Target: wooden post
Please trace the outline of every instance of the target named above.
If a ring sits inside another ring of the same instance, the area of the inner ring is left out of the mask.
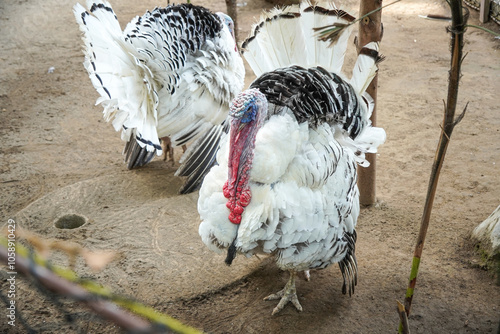
[[[234,32],[236,43],[239,39],[238,32],[237,11],[237,0],[225,0],[227,9],[227,15],[229,15],[232,19],[234,23]]]
[[[490,4],[490,0],[481,0],[480,3],[480,11],[479,18],[480,22],[484,23],[488,21],[489,20]]]
[[[370,164],[369,168],[358,168],[358,185],[360,192],[360,205],[367,206],[375,204],[376,200],[376,154],[369,153],[365,155]],[[358,52],[365,45],[373,41],[381,41],[383,29],[381,19],[381,10],[379,10],[360,21],[359,26],[359,31],[357,39],[357,46]],[[360,5],[359,17],[360,17],[382,6],[382,0],[361,0]],[[376,126],[377,93],[378,73],[369,86],[366,91],[375,101],[375,107],[371,119],[373,125]]]

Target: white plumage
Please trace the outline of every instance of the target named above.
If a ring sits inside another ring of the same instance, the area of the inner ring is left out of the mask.
[[[192,167],[193,159],[208,150],[213,152],[218,143],[208,142],[205,136],[222,131],[222,124],[226,118],[230,101],[243,89],[244,67],[235,43],[231,19],[223,13],[214,14],[201,7],[185,4],[155,9],[135,18],[122,31],[110,4],[106,1],[88,1],[87,3],[88,11],[78,3],[74,8],[74,14],[82,32],[85,45],[85,67],[94,86],[101,96],[96,103],[104,106],[104,119],[111,122],[116,130],[122,132],[122,139],[128,142],[125,151],[129,169],[150,162],[155,152],[162,155],[160,138],[169,137],[175,147],[198,140],[181,160],[180,175],[189,169],[187,175],[196,179],[187,188],[195,187],[204,169],[212,163],[210,156],[205,156],[207,160]]]
[[[303,1],[300,5],[271,10],[263,13],[259,22],[253,26],[252,36],[245,41],[242,46],[245,58],[252,68],[256,76],[281,67],[292,65],[299,65],[306,67],[321,66],[331,72],[340,73],[343,63],[351,27],[346,28],[345,32],[340,36],[334,47],[327,50],[328,43],[320,41],[316,38],[313,28],[322,27],[336,23],[341,24],[348,24],[355,19],[348,13],[337,8],[333,2],[324,2],[317,6],[315,11],[309,1]],[[318,11],[323,11],[323,14]]]
[[[217,155],[217,164],[207,175],[200,190],[198,208],[202,221],[198,230],[204,243],[213,251],[229,250],[226,261],[229,265],[237,253],[249,256],[259,253],[272,254],[281,269],[290,271],[290,280],[282,291],[267,299],[281,299],[273,314],[280,311],[289,300],[301,311],[295,291],[295,273],[339,263],[344,279],[343,292],[353,293],[357,275],[356,261],[354,252],[356,239],[355,227],[359,213],[358,189],[356,183],[356,163],[367,165],[364,152],[374,152],[385,139],[384,129],[371,127],[369,119],[373,106],[370,99],[361,97],[376,72],[376,57],[360,54],[350,82],[340,77],[349,31],[345,31],[331,49],[327,43],[317,41],[311,28],[339,22],[344,24],[353,20],[352,16],[334,8],[311,7],[309,3],[275,11],[264,16],[261,22],[255,26],[253,35],[243,44],[244,54],[254,70],[259,76],[247,91],[241,93],[232,103],[230,111],[231,129]],[[369,54],[378,54],[378,43],[371,43],[364,47],[370,50]]]

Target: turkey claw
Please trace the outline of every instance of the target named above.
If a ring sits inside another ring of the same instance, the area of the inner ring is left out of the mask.
[[[272,310],[272,315],[276,314],[282,310],[288,302],[292,302],[292,303],[300,313],[303,310],[300,304],[296,293],[295,282],[295,278],[296,272],[291,272],[290,278],[285,287],[280,291],[275,294],[270,295],[264,298],[265,301],[274,300],[280,299],[279,304]]]
[[[284,289],[276,293],[271,295],[264,298],[265,301],[281,299],[277,306],[273,309],[272,314],[273,315],[274,315],[280,312],[285,306],[288,302],[292,302],[292,303],[300,313],[303,309],[299,302],[297,297],[296,292],[293,292],[285,293]]]

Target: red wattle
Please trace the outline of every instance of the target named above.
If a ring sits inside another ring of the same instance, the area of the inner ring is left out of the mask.
[[[226,198],[230,198],[231,196],[230,191],[228,185],[228,181],[226,181],[223,187],[223,193]]]
[[[242,206],[240,205],[235,205],[233,211],[235,214],[240,215],[242,214],[244,210]]]
[[[246,188],[248,189],[243,190],[241,193],[240,197],[239,202],[242,207],[245,207],[250,203],[251,199],[251,194],[250,189]]]
[[[227,199],[226,206],[229,211],[229,220],[235,224],[240,224],[242,219],[242,215],[245,209],[249,204],[251,200],[251,192],[248,184],[253,156],[253,151],[255,147],[255,138],[258,128],[255,122],[246,123],[242,123],[238,118],[232,119],[230,135],[230,147],[228,159],[228,178],[223,187],[223,194]]]
[[[241,215],[237,215],[232,212],[229,215],[229,220],[234,224],[240,224],[241,222]]]

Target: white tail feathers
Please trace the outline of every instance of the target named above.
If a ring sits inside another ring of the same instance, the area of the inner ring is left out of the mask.
[[[368,167],[370,164],[366,158],[366,153],[377,153],[378,147],[384,143],[386,139],[386,131],[382,128],[372,126],[370,118],[373,112],[375,105],[375,100],[366,92],[362,94],[362,99],[366,106],[367,107],[362,107],[363,118],[366,122],[360,134],[353,139],[345,134],[345,133],[338,125],[335,134],[335,139],[344,147],[348,148],[354,152],[356,163],[363,167]]]
[[[138,140],[139,146],[146,147],[149,152],[156,150],[158,154],[162,154],[161,147],[156,128],[158,100],[153,75],[147,65],[140,61],[140,56],[130,43],[125,42],[122,30],[110,4],[106,1],[92,1],[87,1],[88,12],[81,4],[74,5],[74,14],[83,34],[85,60],[84,65],[88,72],[93,85],[101,96],[96,102],[104,107],[103,114],[105,121],[111,121],[116,131],[122,131],[122,138],[128,142],[132,133],[126,129],[136,129],[141,136]]]
[[[362,167],[368,167],[370,164],[368,160],[366,160],[366,153],[377,153],[378,147],[384,143],[386,139],[386,133],[384,129],[379,127],[374,127],[370,125],[365,127],[364,127],[363,131],[354,139],[344,135],[340,130],[335,132],[335,138],[343,147],[348,148],[354,152],[356,162]]]
[[[377,153],[378,147],[384,143],[386,139],[386,133],[384,129],[379,127],[374,127],[370,126],[365,128],[365,129],[353,142],[355,149],[356,155],[355,159],[358,164],[363,167],[367,167],[371,164],[365,159],[365,153]]]
[[[378,69],[376,63],[382,59],[379,55],[379,42],[370,42],[362,48],[357,60],[353,69],[353,73],[351,78],[350,83],[358,94],[363,95],[368,86],[376,75]]]
[[[349,38],[352,28],[350,27],[346,29],[342,32],[337,40],[332,46],[330,41],[320,41],[316,32],[312,29],[323,27],[334,24],[347,24],[354,20],[353,16],[337,8],[333,2],[319,3],[313,11],[309,1],[301,3],[302,18],[304,35],[306,39],[307,50],[307,67],[317,66],[321,66],[331,72],[340,73],[342,68]]]
[[[370,165],[365,156],[366,153],[376,153],[379,146],[385,142],[386,138],[386,134],[384,128],[373,127],[370,120],[375,104],[373,98],[365,91],[377,73],[377,63],[383,59],[379,54],[379,42],[370,42],[361,49],[355,64],[350,82],[355,91],[361,96],[366,104],[366,113],[365,117],[368,122],[363,131],[353,140],[349,137],[337,138],[343,145],[352,149],[356,154],[355,158],[357,163],[364,168]]]
[[[280,9],[275,9],[262,15],[260,22],[254,25],[252,34],[242,45],[244,56],[257,76],[275,69],[292,65],[297,65],[305,67],[321,66],[331,72],[340,73],[342,67],[350,33],[350,29],[345,29],[334,45],[330,45],[331,42],[319,41],[313,28],[322,27],[336,23],[347,24],[355,19],[345,12],[336,8],[333,3],[324,3],[314,6],[308,1],[298,5],[294,5]]]

